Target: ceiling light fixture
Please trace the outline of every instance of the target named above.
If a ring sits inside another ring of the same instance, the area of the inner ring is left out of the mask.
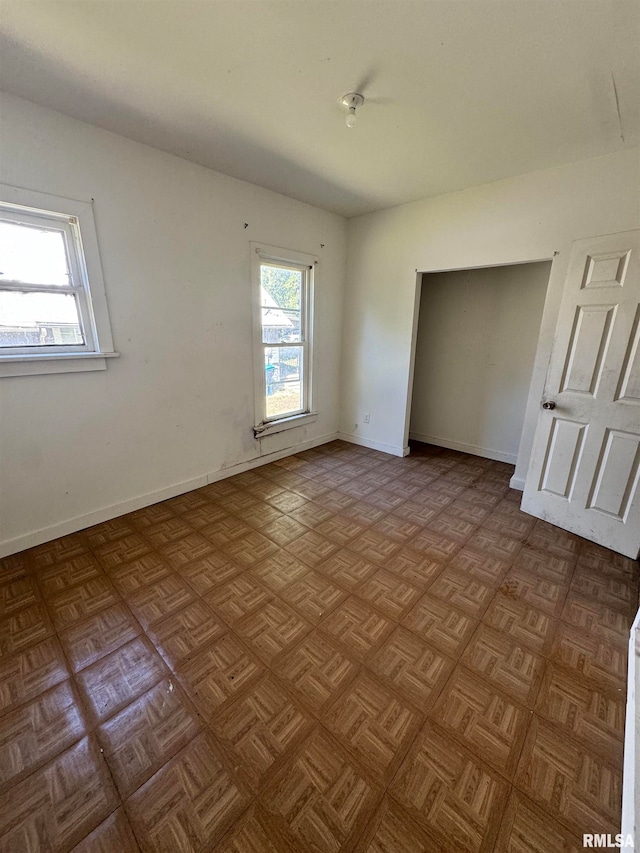
[[[347,93],[347,94],[341,98],[340,102],[342,106],[346,107],[348,111],[346,118],[346,126],[350,128],[354,126],[356,122],[356,109],[364,104],[364,97],[360,93]]]

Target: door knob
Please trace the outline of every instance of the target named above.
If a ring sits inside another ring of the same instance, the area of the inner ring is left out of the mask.
[[[556,408],[556,403],[553,401],[546,401],[542,403],[542,408],[546,410],[552,410]]]

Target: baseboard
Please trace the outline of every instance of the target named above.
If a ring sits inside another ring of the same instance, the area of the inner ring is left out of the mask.
[[[337,439],[339,433],[334,433],[300,443],[295,446],[267,454],[184,481],[91,512],[14,538],[0,542],[0,558],[17,553],[44,543],[151,505],[177,496],[217,481],[321,445]]]
[[[396,456],[403,457],[408,455],[410,451],[409,447],[403,447],[391,445],[381,442],[357,436],[353,434],[340,432],[337,437],[341,440]]]
[[[640,762],[638,758],[640,754],[640,694],[639,690],[640,676],[640,609],[631,626],[629,647],[626,719],[625,729],[622,796],[622,822],[621,832],[625,838],[631,835],[635,840],[635,846],[627,849],[640,850],[640,838],[638,834],[640,827],[640,811],[636,807],[640,790]]]
[[[522,477],[517,477],[514,475],[510,480],[510,488],[523,492],[525,485],[525,481]]]
[[[410,439],[446,448],[455,450],[514,465],[516,465],[517,455],[506,453],[500,451],[477,446],[449,440],[431,435],[427,435],[415,432],[409,432]]]

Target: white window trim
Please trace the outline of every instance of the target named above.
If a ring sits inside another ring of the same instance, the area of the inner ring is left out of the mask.
[[[15,206],[17,211],[36,215],[40,212],[59,215],[60,219],[76,217],[82,239],[76,255],[79,264],[83,266],[78,272],[87,306],[83,322],[90,324],[90,328],[85,329],[87,345],[80,351],[53,351],[48,348],[44,351],[0,353],[0,377],[9,377],[67,372],[82,372],[106,369],[107,359],[117,357],[118,353],[114,351],[92,204],[85,202],[0,184],[0,203]]]
[[[313,410],[313,339],[314,289],[317,284],[318,258],[317,256],[259,243],[250,242],[254,344],[254,400],[255,422],[253,430],[255,438],[259,439],[285,430],[310,424],[317,420],[318,413]],[[308,268],[310,272],[308,302],[306,309],[306,324],[307,350],[304,368],[304,378],[306,398],[306,410],[302,412],[276,419],[265,419],[266,393],[264,375],[264,346],[262,342],[261,279],[260,267],[263,262],[286,265],[287,264]]]

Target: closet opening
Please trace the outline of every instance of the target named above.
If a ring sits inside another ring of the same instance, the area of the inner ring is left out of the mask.
[[[410,440],[444,447],[515,465],[518,453],[552,260],[517,264],[439,272],[422,272],[419,299],[416,304],[418,312],[409,429]]]

